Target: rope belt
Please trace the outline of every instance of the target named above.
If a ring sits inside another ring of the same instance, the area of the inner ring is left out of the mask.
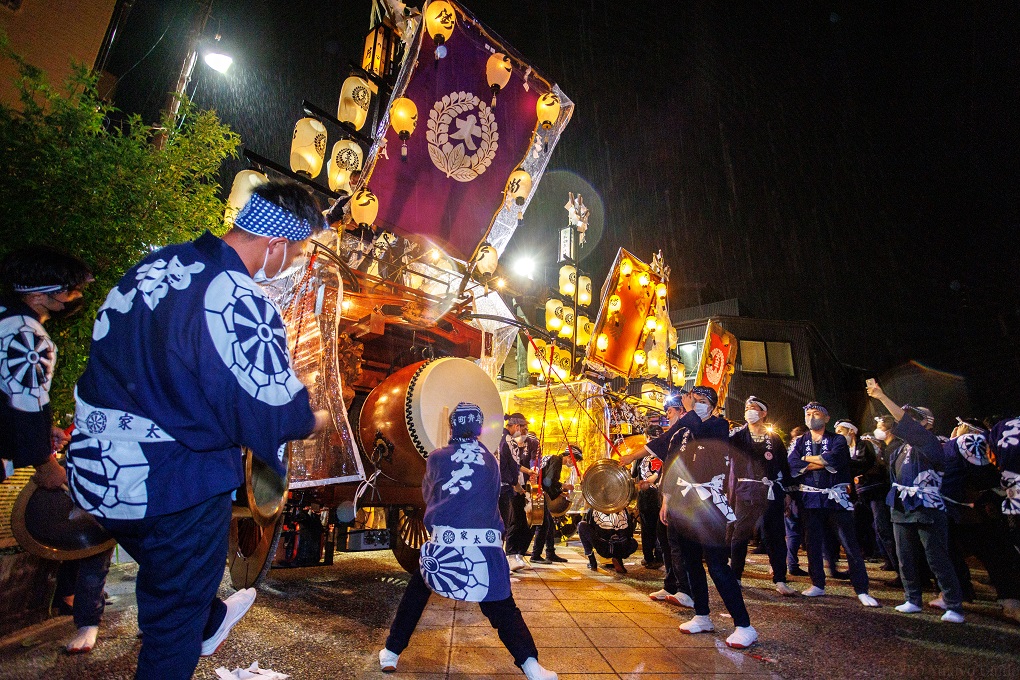
[[[819,488],[813,487],[803,484],[799,484],[799,491],[806,493],[818,493],[826,495],[828,499],[834,501],[847,510],[853,510],[853,506],[850,500],[849,493],[849,483],[844,483],[828,488]]]
[[[432,530],[430,541],[435,544],[448,547],[502,547],[503,541],[502,532],[495,529],[467,529],[436,525]]]
[[[737,481],[742,482],[758,483],[766,485],[768,487],[767,500],[775,500],[774,487],[778,486],[781,492],[785,490],[782,484],[777,480],[772,480],[765,477],[760,479],[744,478],[738,478]]]
[[[897,494],[906,507],[907,498],[918,498],[924,507],[945,510],[945,505],[940,492],[941,482],[941,474],[930,470],[924,470],[916,477],[913,485],[904,485],[897,483],[892,483],[892,492]]]
[[[1005,492],[1006,497],[1002,505],[1003,514],[1010,515],[1020,515],[1020,474],[1009,471],[1002,471],[1001,476],[1001,484]]]
[[[694,490],[702,501],[710,499],[728,521],[735,521],[736,517],[729,505],[723,490],[724,474],[719,474],[708,483],[695,483],[681,478],[677,478],[677,484],[681,489],[681,495],[686,497],[690,491]]]

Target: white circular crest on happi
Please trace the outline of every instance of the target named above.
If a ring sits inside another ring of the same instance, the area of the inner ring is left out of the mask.
[[[426,136],[430,157],[434,165],[448,177],[461,182],[468,182],[483,174],[493,161],[498,147],[498,129],[492,109],[480,98],[471,93],[461,91],[444,95],[430,110]],[[452,125],[455,129],[449,132]]]
[[[56,348],[39,322],[27,316],[20,315],[9,317],[0,322],[0,381],[4,392],[9,396],[12,406],[21,411],[38,412],[50,401],[48,396],[56,355]]]
[[[279,406],[290,402],[303,386],[290,367],[285,330],[279,311],[258,286],[250,278],[236,272],[227,271],[219,274],[210,284],[205,295],[205,316],[207,328],[220,357],[243,389],[254,398],[272,406]]]

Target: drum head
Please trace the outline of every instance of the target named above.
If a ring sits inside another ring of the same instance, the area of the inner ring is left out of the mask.
[[[113,547],[116,543],[106,530],[89,514],[75,505],[66,491],[41,489],[33,482],[29,482],[22,490],[12,512],[11,529],[19,544],[26,552],[45,559],[58,560],[82,559]]]
[[[612,459],[600,459],[591,465],[585,473],[581,486],[585,501],[594,509],[607,514],[616,513],[627,507],[631,500],[634,489],[633,480],[628,470]]]
[[[472,361],[459,358],[443,358],[423,365],[411,379],[407,393],[407,407],[405,414],[411,439],[422,456],[427,456],[430,451],[448,445],[450,432],[448,417],[459,402],[475,403],[482,411],[485,419],[480,440],[492,454],[497,452],[503,427],[503,408],[496,385],[484,370]]]

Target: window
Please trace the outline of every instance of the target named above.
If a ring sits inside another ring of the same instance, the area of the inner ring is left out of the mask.
[[[685,381],[696,378],[704,342],[702,341],[678,344],[677,351],[685,368]]]
[[[795,375],[793,362],[791,345],[787,342],[767,342],[766,344],[768,371],[771,374],[791,377]]]
[[[791,377],[795,375],[791,344],[787,342],[781,342],[740,340],[740,354],[741,372],[746,373],[766,374]]]

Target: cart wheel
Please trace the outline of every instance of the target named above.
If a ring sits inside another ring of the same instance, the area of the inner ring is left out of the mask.
[[[256,587],[270,570],[283,527],[283,517],[279,517],[275,523],[261,528],[251,517],[233,517],[230,527],[227,564],[233,587],[239,589]]]
[[[387,508],[386,523],[391,535],[391,549],[400,566],[409,573],[414,573],[419,570],[420,547],[430,538],[423,522],[424,509],[414,506]]]

